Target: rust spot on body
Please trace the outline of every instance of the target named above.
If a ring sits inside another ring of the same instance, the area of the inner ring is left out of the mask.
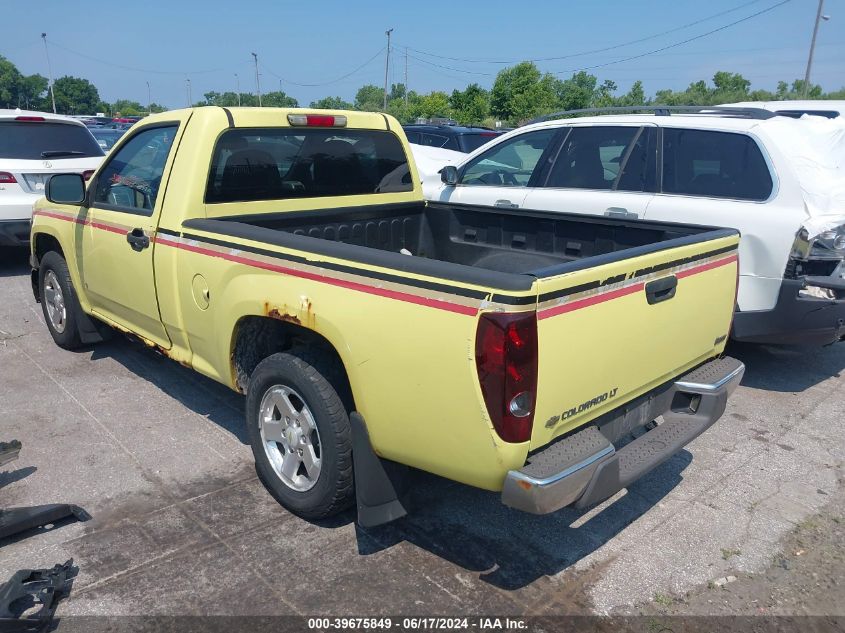
[[[300,320],[297,316],[283,312],[281,312],[276,308],[272,308],[267,311],[267,315],[271,318],[289,322],[297,324],[301,324]]]

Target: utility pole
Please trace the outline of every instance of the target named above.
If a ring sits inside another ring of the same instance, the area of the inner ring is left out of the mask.
[[[408,48],[406,45],[405,50],[405,70],[404,74],[405,92],[404,96],[405,100],[405,105],[407,108],[408,102],[408,94],[409,90],[408,83]]]
[[[259,78],[258,61],[258,57],[256,53],[252,52],[252,56],[254,57],[256,86],[258,99],[258,103],[259,107],[262,107],[262,101],[260,87]]]
[[[823,6],[824,0],[819,0],[819,2],[812,38],[811,43],[804,81],[802,88],[802,96],[806,98],[809,89],[811,70],[818,31],[821,20],[828,20],[829,16],[823,15]]]
[[[151,114],[151,98],[150,85],[149,81],[146,81],[147,90],[148,94],[148,115]]]
[[[391,33],[395,29],[391,28],[385,32],[387,39],[387,48],[385,68],[384,90],[383,101],[383,108],[386,112],[387,108],[387,102],[388,98],[387,94],[388,78],[389,63],[390,51],[390,45]]]
[[[189,77],[186,80],[186,86],[188,105],[189,109],[192,106],[191,81]]]
[[[54,89],[54,84],[53,80],[50,60],[49,56],[49,52],[47,44],[47,34],[43,31],[41,35],[44,43],[48,66],[49,85],[52,103],[53,113],[57,113]]]
[[[239,77],[237,73],[234,74],[234,75],[236,79],[237,95],[237,101],[239,108],[241,105],[241,94],[239,81]]]

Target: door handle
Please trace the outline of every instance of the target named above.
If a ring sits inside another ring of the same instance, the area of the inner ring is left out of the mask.
[[[671,299],[675,296],[678,281],[676,276],[672,275],[645,284],[645,290],[648,304],[651,305]]]
[[[608,207],[603,215],[610,217],[614,217],[626,219],[634,219],[638,218],[638,214],[629,211],[625,208],[619,207]]]
[[[140,228],[135,228],[127,233],[126,239],[134,251],[139,252],[150,246],[150,237]]]
[[[514,209],[519,208],[519,205],[514,203],[509,200],[505,199],[500,199],[495,202],[493,206],[500,208],[505,208]]]

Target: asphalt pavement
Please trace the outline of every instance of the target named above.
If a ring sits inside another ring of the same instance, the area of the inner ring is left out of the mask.
[[[50,567],[72,557],[80,569],[69,598],[60,604],[58,615],[189,615],[568,614],[611,613],[664,596],[678,595],[735,572],[758,572],[769,565],[786,533],[825,507],[826,499],[842,486],[845,457],[845,344],[819,349],[736,347],[730,351],[746,363],[747,373],[721,421],[685,449],[629,489],[586,513],[567,509],[548,516],[535,517],[504,507],[497,496],[423,473],[414,473],[412,515],[375,530],[358,528],[351,512],[324,523],[307,522],[283,510],[257,481],[242,421],[244,399],[239,395],[123,337],[74,353],[54,346],[31,291],[25,251],[0,252],[0,440],[21,439],[21,458],[0,470],[0,508],[62,502],[78,504],[93,517],[89,522],[67,521],[0,543],[0,582],[20,568]]]

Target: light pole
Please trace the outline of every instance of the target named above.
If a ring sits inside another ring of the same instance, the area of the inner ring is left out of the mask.
[[[49,52],[46,39],[47,35],[44,31],[41,35],[44,43],[48,66],[48,70],[49,84],[52,103],[53,113],[57,113],[55,97],[54,90],[54,84],[53,80],[50,60],[49,56]]]
[[[258,65],[258,57],[256,53],[252,52],[251,54],[254,58],[255,68],[255,72],[256,86],[258,99],[258,103],[259,107],[262,107],[262,101],[260,87]]]
[[[829,21],[829,16],[823,14],[823,6],[824,0],[819,0],[819,3],[810,48],[803,86],[802,87],[802,97],[806,97],[808,93],[809,89],[811,70],[816,42],[819,27],[821,20]]]
[[[148,115],[152,114],[151,113],[151,98],[150,85],[149,81],[146,81],[147,90],[148,96]]]
[[[186,78],[186,90],[187,94],[188,106],[189,108],[192,107],[192,91],[191,82],[190,78]]]
[[[237,97],[237,101],[239,108],[241,105],[241,94],[240,90],[239,77],[237,73],[234,74],[236,81]]]
[[[383,100],[383,108],[386,112],[387,108],[387,95],[388,73],[389,65],[390,47],[390,43],[391,33],[395,29],[391,28],[385,32],[387,39],[387,49],[385,67],[384,91]]]

